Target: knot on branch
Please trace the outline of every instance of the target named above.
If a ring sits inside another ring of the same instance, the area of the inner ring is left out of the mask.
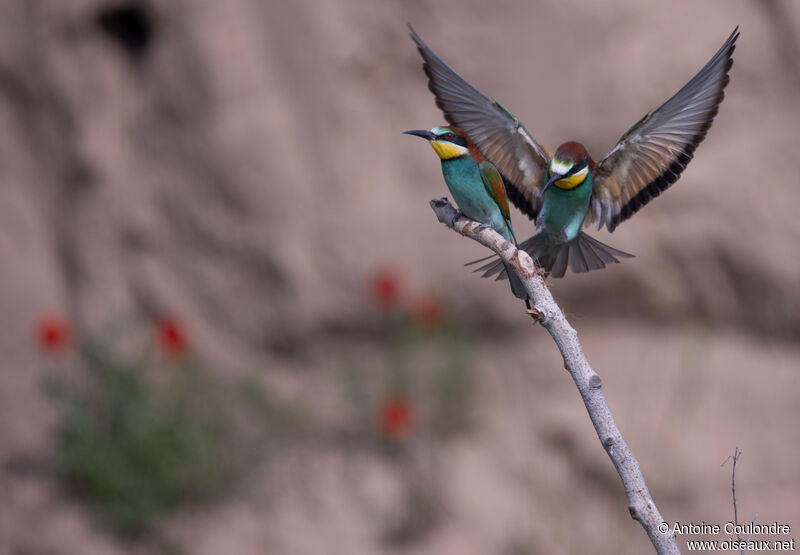
[[[600,389],[602,386],[602,379],[597,374],[593,374],[589,380],[589,387],[592,389]]]
[[[526,311],[531,317],[535,322],[543,323],[545,319],[545,316],[543,312],[534,307],[527,309]]]
[[[532,257],[528,256],[523,257],[519,255],[521,251],[517,250],[510,258],[510,264],[516,269],[518,269],[520,274],[523,279],[529,279],[536,275],[544,278],[545,271],[534,264]]]

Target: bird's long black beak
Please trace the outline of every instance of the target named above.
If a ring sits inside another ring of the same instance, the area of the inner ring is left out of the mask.
[[[544,194],[551,185],[564,177],[564,175],[555,173],[557,174],[553,174],[550,178],[546,183],[542,190],[542,194]]]
[[[429,141],[435,140],[436,136],[430,131],[426,130],[410,130],[402,133],[420,137],[425,139]]]

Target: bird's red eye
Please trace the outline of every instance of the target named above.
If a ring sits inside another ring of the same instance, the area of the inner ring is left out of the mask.
[[[449,132],[445,134],[444,137],[446,140],[450,140],[454,139],[455,135],[451,132]]]

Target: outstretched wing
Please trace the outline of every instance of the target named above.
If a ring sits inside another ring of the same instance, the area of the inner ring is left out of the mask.
[[[412,38],[425,62],[423,68],[429,79],[429,89],[435,94],[437,106],[442,110],[447,121],[464,130],[486,158],[493,163],[502,175],[508,190],[508,197],[522,212],[535,219],[541,207],[541,194],[550,157],[549,153],[538,144],[519,121],[499,103],[488,98],[463,79],[430,48],[409,25]]]
[[[738,26],[709,62],[679,91],[656,110],[646,115],[624,134],[616,146],[597,163],[593,171],[593,189],[591,216],[599,228],[605,224],[610,232],[676,181],[691,159],[696,148],[705,137],[724,97],[724,90],[730,79],[728,74],[733,62],[732,56],[739,33]]]

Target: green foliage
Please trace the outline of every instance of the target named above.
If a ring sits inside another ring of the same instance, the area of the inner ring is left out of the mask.
[[[82,387],[61,385],[53,390],[63,410],[63,421],[56,453],[57,468],[79,495],[88,502],[100,521],[121,535],[131,537],[147,531],[154,517],[182,502],[210,497],[230,486],[248,463],[257,458],[276,430],[288,423],[286,416],[268,402],[262,390],[249,383],[231,385],[214,378],[190,362],[163,366],[128,363],[96,347],[83,350],[88,379]],[[154,367],[163,375],[151,375]]]

